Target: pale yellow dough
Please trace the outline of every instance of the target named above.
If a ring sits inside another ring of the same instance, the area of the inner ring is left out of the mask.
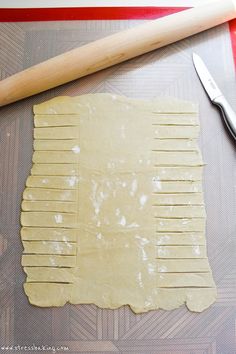
[[[26,266],[33,267],[52,267],[75,268],[76,266],[76,256],[58,255],[37,255],[37,257],[34,255],[27,254],[22,256],[22,264],[25,268]]]
[[[24,288],[31,304],[39,306],[62,306],[67,302],[74,304],[93,303],[100,307],[113,309],[127,304],[138,313],[160,308],[168,310],[176,308],[185,303],[190,310],[199,312],[210,306],[216,299],[216,289],[207,257],[205,233],[205,210],[202,191],[202,175],[203,161],[196,142],[199,132],[198,111],[193,103],[172,99],[155,99],[148,101],[136,100],[109,94],[91,94],[78,97],[59,97],[34,107],[35,118],[33,166],[23,196],[21,219],[21,236],[24,248],[22,263],[27,276]]]
[[[26,188],[23,194],[23,198],[24,200],[37,201],[69,201],[67,202],[76,201],[77,199],[77,190],[54,189],[42,188]]]
[[[38,163],[34,164],[31,170],[31,175],[46,176],[78,176],[78,172],[79,168],[78,169],[78,164],[60,164],[52,163],[54,164],[41,163]],[[188,175],[192,174],[190,170]]]

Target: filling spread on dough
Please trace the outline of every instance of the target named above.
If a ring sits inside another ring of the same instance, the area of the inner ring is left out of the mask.
[[[174,99],[156,99],[148,101],[137,100],[109,94],[90,94],[77,97],[59,97],[34,106],[35,117],[33,166],[23,196],[21,220],[22,225],[21,236],[24,248],[22,263],[27,277],[24,289],[31,303],[37,306],[62,306],[67,302],[78,304],[92,303],[103,308],[116,308],[127,304],[137,313],[159,308],[173,309],[185,303],[190,310],[200,312],[212,304],[216,297],[216,289],[206,254],[205,224],[206,220],[202,189],[202,157],[197,145],[199,130],[197,107],[191,103]]]

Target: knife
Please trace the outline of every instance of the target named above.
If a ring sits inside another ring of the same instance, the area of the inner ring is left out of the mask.
[[[193,56],[193,62],[197,73],[202,84],[212,103],[220,108],[223,117],[226,125],[236,141],[236,114],[222,93],[211,75],[208,70],[200,56],[193,52],[192,58]]]

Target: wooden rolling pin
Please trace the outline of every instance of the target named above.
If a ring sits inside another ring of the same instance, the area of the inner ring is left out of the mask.
[[[164,46],[205,30],[230,20],[236,17],[236,0],[215,0],[203,5],[171,15],[125,30],[90,43],[50,59],[27,69],[1,81],[0,82],[0,107],[16,101],[44,91],[124,61],[142,54]]]

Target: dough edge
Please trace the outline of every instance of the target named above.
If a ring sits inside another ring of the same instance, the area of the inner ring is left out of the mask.
[[[215,302],[217,296],[217,292],[216,288],[175,288],[169,289],[159,288],[157,291],[156,302],[148,303],[147,305],[129,304],[130,303],[124,304],[121,298],[121,303],[111,303],[107,306],[107,300],[103,301],[91,300],[86,300],[80,298],[73,289],[73,284],[37,283],[24,283],[23,286],[26,294],[31,305],[34,305],[40,307],[61,307],[68,303],[75,305],[93,304],[102,309],[117,309],[123,306],[129,306],[132,311],[137,314],[148,312],[148,311],[160,309],[165,310],[172,310],[180,307],[185,304],[188,309],[193,312],[202,312]],[[50,301],[53,297],[54,302]]]

